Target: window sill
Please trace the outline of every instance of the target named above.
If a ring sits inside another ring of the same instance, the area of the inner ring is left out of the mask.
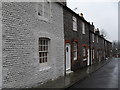
[[[83,60],[83,61],[87,61],[87,58],[86,58],[84,59]]]
[[[46,63],[40,63],[39,70],[39,71],[43,71],[48,70],[52,67],[48,66],[48,65],[47,61]]]
[[[74,61],[77,61],[77,58],[75,58]]]
[[[49,17],[49,19],[42,16],[37,15],[35,16],[39,19],[37,20],[41,20],[48,23],[52,23],[52,21]]]
[[[43,67],[39,69],[40,72],[43,71],[51,69],[51,67],[49,66],[45,66],[47,67]]]
[[[77,32],[77,30],[75,29],[72,30]]]
[[[43,17],[38,15],[38,19],[48,22],[49,22],[49,19]]]

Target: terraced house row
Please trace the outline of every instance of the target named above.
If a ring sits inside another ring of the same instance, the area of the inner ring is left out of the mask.
[[[99,30],[94,27],[93,23],[91,24],[84,19],[83,14],[77,14],[66,6],[66,2],[60,2],[63,0],[57,0],[57,2],[53,2],[49,0],[25,0],[27,1],[21,0],[8,0],[1,0],[0,5],[0,88],[18,88],[33,87],[39,84],[44,83],[50,80],[53,80],[61,76],[65,76],[67,72],[75,71],[82,68],[103,60],[111,56],[112,43],[107,40],[101,35]]]
[[[112,49],[112,43],[107,40],[100,34],[100,30],[93,25],[93,21],[91,24],[85,20],[82,13],[78,14],[77,14],[66,6],[65,5],[63,10],[64,22],[64,32],[65,46],[66,50],[65,48],[66,59],[65,57],[66,63],[66,72],[69,71],[74,71],[80,68],[88,66],[100,61],[105,60],[107,58],[113,56],[111,55]]]

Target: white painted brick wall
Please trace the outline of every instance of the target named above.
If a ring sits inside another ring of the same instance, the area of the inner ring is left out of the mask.
[[[2,87],[2,3],[0,1],[0,90]]]
[[[63,9],[60,5],[56,3],[52,3],[52,15],[51,22],[47,22],[40,19],[38,17],[36,14],[36,2],[2,2],[2,7],[3,13],[2,11],[3,17],[3,23],[2,21],[3,26],[2,28],[3,44],[2,49],[3,47],[3,59],[2,57],[3,65],[3,88],[13,88],[28,87],[36,85],[38,83],[46,82],[46,81],[57,78],[64,75],[64,42],[63,23]],[[47,64],[40,64],[39,62],[38,43],[38,38],[41,37],[48,37],[50,40],[50,52],[49,54],[50,56]]]

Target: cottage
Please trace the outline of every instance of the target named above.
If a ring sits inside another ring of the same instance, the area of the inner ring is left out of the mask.
[[[76,71],[76,70],[93,64],[102,60],[105,60],[107,56],[104,55],[107,55],[111,48],[108,47],[111,47],[111,42],[107,41],[101,34],[100,36],[100,32],[98,28],[96,30],[95,27],[92,22],[92,24],[91,24],[84,19],[82,12],[80,15],[76,13],[66,6],[65,5],[63,9],[64,23],[64,31],[65,49],[65,73],[71,72],[72,71]],[[106,44],[107,46],[104,45],[104,41],[106,41]],[[106,53],[105,51],[106,49]],[[108,44],[110,45],[107,45]],[[110,57],[110,54],[109,55]]]
[[[94,26],[93,27],[93,28],[95,29],[90,30],[90,49],[91,47],[90,58],[91,64],[95,64],[93,63],[99,62],[106,59],[106,58],[111,57],[111,54],[110,56],[112,48],[112,43],[107,40],[102,36],[104,35],[100,35],[100,32],[98,28],[96,30]],[[93,23],[91,24],[93,25]]]
[[[21,0],[13,2],[6,0],[7,1],[3,0],[5,1],[0,2],[0,52],[0,68],[1,66],[0,73],[0,86],[2,86],[2,88],[12,88],[31,87],[37,84],[38,83],[43,83],[49,80],[52,80],[57,78],[60,76],[64,76],[64,43],[63,12],[63,6],[65,3],[54,2],[50,2],[50,0],[44,0],[44,3],[39,0],[36,1],[32,0],[24,2]]]
[[[90,23],[85,20],[82,13],[80,15],[76,13],[66,6],[65,5],[63,10],[64,18],[64,31],[65,47],[65,63],[66,73],[70,71],[74,71],[80,68],[84,67],[88,65],[90,65],[89,56],[89,25]]]

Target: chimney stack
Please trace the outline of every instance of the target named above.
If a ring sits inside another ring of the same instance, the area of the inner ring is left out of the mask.
[[[93,26],[93,21],[92,24]]]
[[[97,31],[99,31],[99,28],[97,28]]]
[[[99,35],[100,34],[99,29],[98,27],[95,32],[95,33]]]
[[[101,36],[102,37],[104,37],[102,33]]]

